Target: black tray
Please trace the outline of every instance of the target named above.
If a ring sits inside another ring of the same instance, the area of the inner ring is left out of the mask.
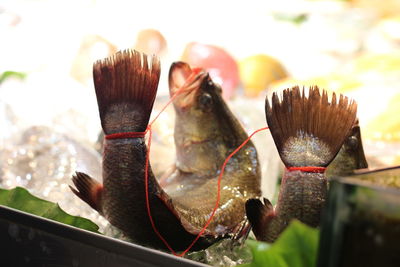
[[[98,267],[105,266],[190,266],[208,266],[203,264],[181,258],[165,253],[94,233],[33,215],[3,206],[0,206],[0,266],[86,266],[94,266]]]

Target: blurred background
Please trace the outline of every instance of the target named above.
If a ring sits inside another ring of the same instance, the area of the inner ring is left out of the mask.
[[[168,99],[168,70],[172,62],[182,60],[207,69],[215,81],[223,86],[224,96],[249,133],[265,126],[264,99],[273,92],[296,85],[303,86],[317,85],[322,88],[349,96],[359,103],[358,113],[366,153],[372,167],[400,164],[400,0],[385,0],[312,1],[300,0],[258,1],[207,0],[199,1],[118,1],[91,1],[1,0],[0,8],[0,185],[8,189],[17,185],[28,187],[33,193],[59,203],[66,211],[99,220],[69,192],[70,177],[75,170],[84,171],[101,180],[101,130],[92,80],[92,63],[122,49],[132,48],[161,57],[162,73],[155,110],[159,110]],[[174,162],[173,137],[173,111],[170,107],[163,113],[155,127],[154,143],[151,161],[156,173],[160,175]],[[280,161],[269,133],[263,132],[254,137],[263,167],[263,194],[272,198],[280,167]]]

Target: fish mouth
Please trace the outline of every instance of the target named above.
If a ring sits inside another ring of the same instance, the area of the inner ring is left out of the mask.
[[[185,109],[190,107],[194,104],[203,82],[208,76],[208,74],[204,69],[200,68],[191,68],[187,63],[179,61],[180,62],[175,62],[171,65],[169,73],[169,88],[171,97],[175,97],[173,102],[174,106],[181,109]]]

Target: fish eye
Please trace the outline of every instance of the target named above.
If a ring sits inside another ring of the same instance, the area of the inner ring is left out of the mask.
[[[204,93],[200,95],[198,99],[198,102],[201,109],[206,111],[210,110],[212,106],[213,100],[211,95],[207,93]]]
[[[348,143],[349,147],[353,150],[356,150],[358,147],[358,138],[354,136],[350,136],[347,143]]]

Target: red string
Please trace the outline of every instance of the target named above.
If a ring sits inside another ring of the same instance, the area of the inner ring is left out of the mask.
[[[148,178],[149,161],[150,155],[152,135],[152,131],[151,127],[152,125],[160,115],[172,102],[179,94],[183,92],[186,84],[184,84],[181,88],[180,87],[161,110],[149,124],[145,132],[133,132],[119,133],[107,135],[104,137],[107,139],[134,138],[143,138],[149,131],[148,148],[146,153],[145,168],[145,188],[146,208],[149,219],[154,232],[164,244],[171,252],[175,256],[183,257],[194,245],[203,234],[211,222],[219,206],[220,198],[221,181],[227,164],[232,157],[244,146],[245,146],[252,137],[252,136],[261,131],[268,129],[268,127],[261,128],[255,131],[238,147],[226,158],[223,164],[218,178],[217,189],[217,197],[215,205],[211,214],[209,218],[201,230],[196,237],[183,253],[177,254],[161,234],[155,225],[152,215],[149,201]],[[189,81],[191,77],[199,73],[201,71],[200,67],[195,69],[193,69],[191,76],[186,80]]]
[[[200,68],[193,68],[192,71],[191,75],[189,76],[183,86],[180,87],[173,95],[170,99],[164,106],[151,122],[149,123],[149,127],[156,121],[161,114],[173,101],[178,95],[184,92],[184,89],[189,81],[191,80],[193,76],[197,75],[202,69]]]
[[[188,252],[201,236],[205,231],[211,222],[219,206],[220,197],[220,193],[221,181],[227,164],[233,155],[234,155],[244,146],[245,146],[252,137],[252,136],[261,131],[268,129],[268,127],[264,127],[255,131],[238,147],[226,158],[221,168],[221,170],[218,179],[217,194],[217,198],[215,206],[209,218],[206,223],[203,227],[202,229],[187,249],[177,256],[183,257],[187,252]]]
[[[147,130],[144,132],[128,132],[120,133],[110,134],[105,136],[105,139],[110,140],[115,139],[132,138],[144,138],[147,132]]]
[[[287,167],[287,171],[291,172],[292,171],[300,171],[314,173],[324,173],[326,171],[326,167],[308,166],[304,166],[302,167]]]
[[[148,148],[146,155],[145,168],[145,190],[146,206],[147,212],[152,228],[155,233],[164,244],[171,252],[172,254],[176,256],[177,255],[175,251],[173,249],[160,233],[155,225],[151,212],[149,200],[148,179],[149,161],[151,144],[152,136],[152,132],[151,125],[149,125],[146,131],[149,131]]]
[[[187,82],[182,87],[178,89],[175,93],[155,117],[148,125],[147,129],[143,132],[130,132],[110,134],[105,136],[106,139],[111,139],[134,138],[143,138],[149,131],[148,148],[146,153],[145,168],[145,188],[146,208],[149,219],[154,232],[164,244],[171,252],[173,255],[180,256],[184,256],[184,254],[178,255],[160,233],[155,225],[151,212],[149,200],[148,179],[148,175],[150,152],[151,148],[152,132],[151,126],[178,95],[184,92],[184,87],[185,89]],[[199,68],[195,68],[187,80],[189,82],[192,77],[198,74],[202,70]]]
[[[156,227],[152,216],[151,211],[149,200],[148,180],[148,176],[149,162],[151,146],[152,134],[152,130],[151,126],[158,118],[161,114],[173,101],[177,96],[183,92],[185,87],[187,83],[186,82],[183,86],[178,89],[160,111],[149,124],[146,130],[149,134],[148,145],[147,143],[148,149],[146,154],[145,169],[145,188],[146,208],[149,219],[154,232],[158,237],[171,252],[173,255],[183,257],[186,253],[182,253],[178,255],[161,234]],[[193,76],[197,75],[202,69],[194,69],[191,74],[187,80],[189,82]]]

